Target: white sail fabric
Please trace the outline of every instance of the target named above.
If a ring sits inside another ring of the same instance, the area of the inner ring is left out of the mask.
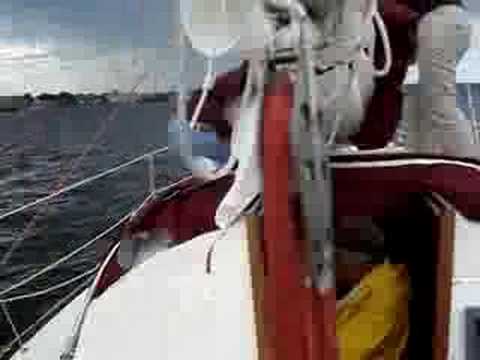
[[[215,221],[219,228],[225,228],[240,216],[243,212],[263,190],[263,178],[261,168],[261,123],[263,88],[263,63],[251,59],[249,66],[247,83],[237,111],[232,110],[231,115],[233,123],[233,131],[231,143],[231,156],[238,161],[238,167],[235,173],[235,178],[234,182],[217,209]]]
[[[212,258],[213,273],[206,274],[206,261],[209,248],[221,233],[217,231],[203,235],[173,249],[160,253],[134,269],[97,300],[90,309],[83,329],[77,355],[78,360],[112,359],[121,360],[162,358],[172,360],[209,359],[256,360],[256,346],[251,283],[246,244],[246,227],[243,221],[227,231],[226,235],[216,243]]]

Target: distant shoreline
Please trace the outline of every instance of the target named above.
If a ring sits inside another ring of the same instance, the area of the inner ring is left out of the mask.
[[[61,92],[57,94],[44,93],[36,96],[30,94],[26,94],[22,96],[0,96],[0,113],[4,113],[9,114],[14,113],[22,109],[38,106],[72,106],[91,105],[127,103],[160,103],[175,104],[174,100],[177,96],[176,92],[171,92],[161,93],[122,93],[116,92],[100,94],[95,94],[91,93],[85,94],[73,94],[66,92]]]

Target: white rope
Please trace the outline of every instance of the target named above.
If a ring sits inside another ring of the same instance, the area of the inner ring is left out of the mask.
[[[191,175],[184,178],[174,183],[157,190],[156,194],[151,194],[143,201],[139,207],[133,211],[128,213],[118,221],[107,229],[75,250],[37,272],[4,290],[0,291],[0,302],[4,301],[1,297],[10,292],[18,288],[27,284],[47,272],[70,259],[74,256],[95,243],[98,240],[107,235],[121,225],[131,217],[138,213],[138,211],[144,207],[147,202],[157,194],[161,194],[179,185],[192,179]]]
[[[112,248],[104,260],[97,273],[95,278],[86,295],[84,304],[83,309],[76,323],[75,323],[72,336],[68,340],[67,345],[60,358],[73,359],[80,336],[83,325],[90,305],[92,301],[99,282],[106,268],[117,251],[120,245],[120,241],[118,241]]]
[[[214,251],[218,242],[224,239],[227,234],[228,230],[236,224],[243,216],[248,215],[251,211],[257,205],[261,198],[257,195],[252,201],[244,205],[243,209],[236,215],[231,219],[228,222],[223,229],[221,229],[220,233],[213,239],[211,244],[207,252],[206,261],[206,267],[207,273],[213,273],[212,267]]]
[[[390,72],[392,65],[392,50],[387,30],[384,22],[376,6],[376,1],[370,1],[366,17],[366,21],[365,24],[372,22],[377,25],[384,49],[385,63],[383,69],[375,69],[375,77],[384,77]],[[327,146],[333,145],[341,120],[337,115],[334,122],[334,126],[327,142]],[[346,95],[351,90],[354,82],[354,71],[350,69]],[[345,95],[337,91],[325,101],[324,106],[327,106],[341,95]],[[373,62],[375,60],[367,57],[367,59]],[[362,53],[365,57],[364,53],[362,48]]]
[[[54,189],[59,187],[70,178],[74,171],[78,168],[85,158],[95,146],[103,134],[107,129],[107,124],[116,119],[120,108],[117,105],[110,113],[100,127],[95,133],[92,140],[83,150],[81,154],[74,159],[70,165],[70,169],[69,173],[62,177],[60,177],[54,187]],[[33,226],[34,226],[37,219],[41,214],[37,212],[25,227],[22,236],[15,239],[10,248],[3,257],[0,262],[1,266],[7,264],[14,252],[25,239]],[[145,72],[140,75],[129,93],[131,96],[147,77],[147,73]],[[21,207],[22,211],[25,210],[25,207]],[[0,216],[0,221],[4,218]],[[54,193],[58,193],[56,190]],[[48,203],[46,207],[48,209]]]
[[[207,71],[203,81],[202,88],[201,86],[202,92],[200,98],[195,108],[190,124],[191,129],[196,129],[196,128],[201,111],[204,106],[210,90],[212,89],[215,83],[214,62],[214,57],[207,57]],[[277,38],[285,33],[287,33],[292,30],[288,27],[282,29],[275,34],[271,35],[269,39],[269,44],[273,44]]]
[[[202,87],[202,91],[201,96],[197,104],[193,115],[190,124],[191,129],[196,129],[197,124],[201,111],[205,104],[207,97],[215,82],[214,65],[214,60],[211,56],[207,60],[207,71],[203,81]]]
[[[334,145],[338,131],[340,127],[340,123],[342,122],[342,115],[344,114],[338,114],[340,113],[336,112],[334,120],[333,128],[327,140],[326,145],[327,146],[329,147]],[[355,70],[353,69],[349,69],[348,81],[346,90],[345,94],[349,94],[352,91],[355,78]],[[327,107],[330,103],[327,102]],[[340,94],[337,94],[337,98],[338,96]]]
[[[104,120],[99,128],[95,133],[92,140],[84,149],[80,155],[76,157],[69,165],[70,171],[63,176],[59,177],[53,187],[54,190],[63,187],[63,183],[68,180],[94,147],[107,128],[107,124],[117,117],[118,112],[118,108],[111,111],[108,117]],[[38,210],[24,228],[22,236],[15,236],[11,245],[0,261],[0,265],[6,265],[17,249],[27,237],[27,235],[32,236],[32,230],[38,218],[42,216],[42,215]],[[48,208],[49,204],[47,203],[45,207],[45,212]]]
[[[90,282],[93,279],[91,278],[85,281],[65,296],[59,300],[49,309],[34,322],[30,325],[24,330],[20,333],[20,337],[24,338],[23,337],[48,317],[55,311],[65,303],[69,301],[72,298]],[[14,340],[7,344],[4,349],[0,350],[0,357],[11,349],[11,348],[18,339],[14,339]]]
[[[6,304],[2,303],[0,306],[1,307],[5,317],[10,326],[13,333],[15,337],[15,342],[19,342],[18,343],[21,349],[23,347],[23,343],[20,335],[8,311],[7,306]]]
[[[30,293],[22,295],[15,296],[10,298],[0,299],[0,304],[2,304],[16,301],[21,300],[42,296],[65,287],[71,284],[92,274],[99,269],[99,265],[96,265],[95,267],[81,274],[71,278],[58,284],[51,286],[45,289]]]
[[[137,216],[138,212],[142,210],[151,200],[155,198],[157,193],[155,192],[149,194],[145,199],[135,210],[131,212],[131,218],[135,218]]]
[[[11,216],[22,212],[28,209],[50,200],[61,195],[76,189],[82,186],[117,172],[129,166],[146,159],[146,158],[160,154],[166,153],[168,151],[168,147],[164,147],[154,151],[144,154],[125,163],[124,163],[93,176],[85,179],[61,189],[49,195],[36,200],[6,213],[0,215],[0,221]]]
[[[385,57],[385,61],[384,68],[379,70],[377,68],[375,71],[375,75],[378,77],[383,77],[387,75],[390,71],[392,66],[392,52],[391,45],[387,30],[384,22],[381,16],[378,11],[373,14],[373,19],[377,26],[378,26],[379,32],[383,45]]]
[[[24,279],[2,291],[0,291],[0,298],[6,294],[28,283],[63,263],[70,259],[74,256],[95,243],[98,240],[102,238],[107,235],[121,225],[131,217],[131,211],[128,214],[121,218],[121,219],[104,231],[96,236],[94,238],[78,248],[55,262],[45,267],[38,272]]]

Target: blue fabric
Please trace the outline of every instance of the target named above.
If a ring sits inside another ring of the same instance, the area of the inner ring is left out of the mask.
[[[181,123],[176,120],[170,120],[168,128],[169,147],[171,153],[178,155],[184,159],[186,164],[190,163],[189,155],[193,159],[201,157],[207,158],[216,162],[220,166],[226,163],[228,160],[230,152],[230,148],[229,144],[224,144],[219,142],[215,133],[216,132],[206,132],[192,131],[186,122]],[[189,154],[189,143],[191,146],[191,154]],[[183,132],[180,130],[183,126]]]

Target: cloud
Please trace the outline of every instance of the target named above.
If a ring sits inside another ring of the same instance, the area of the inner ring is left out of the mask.
[[[470,10],[468,11],[480,13],[480,2],[477,0],[464,0],[466,7]]]
[[[11,2],[10,6],[4,4],[2,0],[0,6],[0,26],[4,34],[17,40],[22,39],[29,41],[34,40],[44,42],[48,39],[52,39],[56,42],[67,43],[71,41],[98,45],[102,44],[103,48],[116,48],[136,46],[141,47],[165,47],[171,34],[176,17],[172,16],[177,0],[88,0],[76,1],[54,0],[6,0]]]
[[[90,0],[74,1],[52,0],[0,0],[0,94],[20,93],[27,89],[34,92],[64,90],[110,91],[114,88],[127,91],[137,72],[160,72],[160,68],[174,70],[174,51],[167,41],[173,29],[172,9],[176,1],[170,0]],[[175,81],[174,76],[168,76],[170,84]],[[155,56],[163,60],[157,62]]]
[[[0,94],[21,93],[25,91],[39,92],[48,91],[52,92],[61,90],[102,92],[116,89],[127,92],[140,74],[147,74],[145,82],[139,89],[154,90],[154,79],[158,79],[158,90],[165,90],[179,83],[179,63],[178,52],[172,39],[175,33],[178,17],[175,12],[176,0],[89,0],[75,1],[53,0],[0,0]],[[200,83],[204,70],[204,64],[198,55],[192,51],[188,55],[188,73],[182,81],[191,85]],[[223,59],[216,65],[220,72],[228,65],[228,60]]]
[[[31,61],[36,61],[48,58],[49,54],[48,50],[30,46],[24,45],[5,45],[0,47],[0,63],[10,62]]]
[[[116,89],[123,91],[130,91],[141,78],[145,78],[138,88],[139,91],[163,91],[178,83],[178,69],[175,51],[171,50],[146,48],[123,48],[98,51],[97,47],[87,44],[76,44],[72,48],[56,47],[50,49],[30,47],[23,45],[0,46],[0,71],[3,75],[0,79],[0,94],[20,94],[27,91],[32,93],[65,91],[80,92],[104,92]],[[201,68],[197,73],[201,74]]]
[[[149,74],[140,90],[152,90],[156,87],[154,79],[158,79],[157,85],[160,90],[167,89],[179,83],[179,65],[178,53],[172,40],[177,25],[178,17],[175,8],[180,0],[0,0],[0,94],[21,93],[27,90],[35,92],[66,90],[104,92],[116,88],[122,91],[129,91],[137,77],[144,73]],[[192,51],[188,55],[188,73],[182,81],[191,86],[199,84],[205,70],[205,64],[199,55]],[[239,63],[237,55],[218,60],[215,68],[220,72]],[[480,18],[478,14],[473,21],[475,35],[471,46],[480,49]],[[470,54],[469,64],[460,66],[480,69],[480,58]],[[468,0],[471,10],[480,12],[480,0]]]

